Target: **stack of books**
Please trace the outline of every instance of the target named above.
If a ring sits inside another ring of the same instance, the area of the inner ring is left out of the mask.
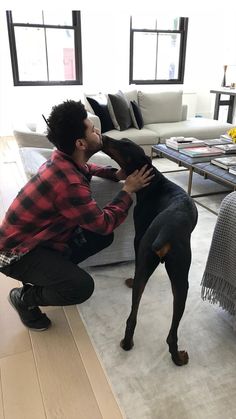
[[[197,147],[205,145],[203,140],[199,140],[193,137],[172,137],[166,140],[166,146],[173,149],[178,150],[179,150],[191,147]]]
[[[219,137],[222,139],[229,139],[232,143],[232,138],[227,134],[223,134]]]
[[[193,158],[195,157],[199,157],[212,156],[222,155],[222,151],[218,148],[214,147],[209,147],[206,146],[202,147],[198,147],[196,148],[194,147],[181,150],[179,152]]]
[[[235,154],[236,152],[236,144],[232,143],[231,144],[219,145],[215,146],[218,148],[225,154]]]
[[[232,175],[236,175],[236,166],[231,166],[229,169],[229,173],[234,174]]]
[[[228,144],[232,144],[232,139],[228,138],[221,138],[217,139],[210,139],[204,140],[204,143],[208,146],[212,146]]]
[[[222,157],[216,158],[212,160],[211,159],[211,163],[220,167],[224,169],[229,170],[229,168],[236,165],[236,156],[230,156],[226,157]]]

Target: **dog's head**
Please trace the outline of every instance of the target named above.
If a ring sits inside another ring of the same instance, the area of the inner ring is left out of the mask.
[[[128,175],[132,173],[137,169],[139,169],[146,164],[151,165],[151,159],[147,156],[145,154],[143,149],[132,141],[125,138],[120,140],[116,140],[106,136],[103,136],[103,144],[102,151],[116,161],[119,165],[126,173]]]

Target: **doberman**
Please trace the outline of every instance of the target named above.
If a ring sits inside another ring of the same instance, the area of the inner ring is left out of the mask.
[[[134,241],[135,255],[135,273],[132,285],[129,279],[127,285],[132,287],[132,309],[126,323],[126,329],[124,338],[121,342],[121,347],[125,350],[130,350],[133,346],[133,336],[136,325],[138,309],[142,294],[148,280],[160,262],[165,264],[166,270],[171,282],[173,297],[173,315],[170,330],[166,341],[173,361],[176,365],[181,366],[188,363],[189,358],[187,351],[178,351],[178,343],[177,330],[184,311],[188,290],[188,275],[191,262],[191,249],[190,242],[191,234],[196,225],[198,216],[197,209],[191,197],[180,187],[169,180],[152,165],[151,160],[144,152],[142,148],[127,138],[116,140],[103,135],[103,151],[118,163],[128,176],[137,169],[147,165],[147,169],[153,167],[154,176],[148,186],[138,191],[136,195],[137,199],[134,213],[135,237]]]

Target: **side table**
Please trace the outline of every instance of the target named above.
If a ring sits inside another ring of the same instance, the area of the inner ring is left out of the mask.
[[[218,89],[214,89],[210,90],[210,93],[214,93],[216,94],[215,101],[214,115],[214,119],[217,120],[219,116],[219,112],[220,106],[228,106],[227,122],[232,124],[233,116],[233,111],[235,103],[236,91],[236,89],[225,88],[222,88]],[[221,100],[221,95],[228,95],[230,99],[226,100]]]

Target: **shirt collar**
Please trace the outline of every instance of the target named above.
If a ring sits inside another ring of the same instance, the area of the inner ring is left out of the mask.
[[[61,160],[61,159],[69,161],[72,164],[76,167],[76,169],[83,173],[86,176],[88,176],[90,171],[89,172],[89,168],[87,164],[84,165],[76,163],[72,158],[71,156],[59,150],[54,150],[51,157],[51,161],[57,160]]]

